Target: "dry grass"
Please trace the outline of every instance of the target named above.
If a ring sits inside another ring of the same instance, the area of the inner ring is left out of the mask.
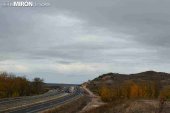
[[[102,106],[98,108],[93,109],[85,113],[158,113],[159,109],[159,101],[153,100],[129,100],[127,101],[122,101],[115,103],[111,103],[107,105]],[[166,103],[162,112],[160,113],[169,113],[170,109],[170,102],[166,102]]]

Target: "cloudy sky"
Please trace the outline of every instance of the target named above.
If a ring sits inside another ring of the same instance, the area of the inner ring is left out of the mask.
[[[0,71],[12,72],[18,75],[25,75],[30,79],[31,79],[37,76],[43,78],[46,82],[75,83],[80,83],[89,79],[92,79],[100,74],[109,72],[124,73],[133,73],[142,71],[151,70],[170,72],[170,0],[48,0],[44,1],[40,1],[50,3],[50,6],[46,7],[8,7],[0,6]],[[31,0],[35,2],[36,0]]]

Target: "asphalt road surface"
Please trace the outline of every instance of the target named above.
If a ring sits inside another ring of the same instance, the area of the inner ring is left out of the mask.
[[[20,108],[17,108],[13,110],[7,111],[4,113],[35,113],[43,111],[57,106],[61,105],[74,99],[82,95],[82,94],[78,88],[77,88],[74,93],[69,93],[68,95],[55,99],[47,101],[40,103],[35,104],[28,106]]]

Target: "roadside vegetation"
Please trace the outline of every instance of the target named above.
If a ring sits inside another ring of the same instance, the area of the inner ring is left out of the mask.
[[[165,87],[161,89],[160,90],[157,83],[152,81],[145,81],[138,83],[140,82],[137,83],[133,81],[128,81],[115,86],[102,86],[98,88],[98,93],[101,98],[103,101],[109,103],[105,105],[98,108],[93,109],[87,112],[90,113],[168,113],[168,112],[170,109],[168,108],[170,105],[165,104],[170,102],[167,101],[170,99],[170,87],[168,86]],[[147,102],[148,100],[149,104]]]
[[[125,99],[153,99],[164,98],[168,100],[170,99],[170,86],[168,85],[161,88],[160,87],[158,83],[159,82],[151,81],[137,81],[137,82],[130,80],[117,84],[111,85],[102,85],[94,88],[90,87],[93,92],[94,89],[96,94],[97,93],[101,98],[104,102],[111,102],[116,100]]]
[[[43,86],[44,82],[43,84],[43,79],[38,78],[34,78],[33,81],[29,81],[26,77],[22,77],[16,76],[12,74],[5,73],[1,73],[0,76],[0,98],[19,97],[17,96],[27,96],[31,95],[40,94],[44,92],[45,92],[45,90]]]
[[[123,99],[135,99],[140,98],[151,99],[158,98],[158,95],[159,97],[161,91],[159,91],[158,84],[155,82],[148,81],[146,82],[147,81],[138,82],[130,81],[126,81],[126,82],[111,86],[102,86],[98,88],[98,93],[101,97],[102,100],[106,102],[110,102],[114,101],[118,99],[118,100]],[[160,96],[167,96],[168,99],[170,96],[170,95],[165,95],[169,90],[164,89],[164,92],[166,93],[161,93],[162,95]]]
[[[169,80],[170,76],[169,75],[164,77],[165,74],[159,73],[154,72],[145,72],[145,73],[127,76],[116,74],[116,76],[113,74],[105,74],[104,76],[100,76],[92,81],[91,80],[88,84],[88,88],[96,94],[100,96],[102,100],[103,101],[107,103],[107,104],[98,108],[93,109],[87,112],[90,113],[140,113],[167,113],[164,111],[166,111],[170,110],[170,101],[169,103],[170,97],[170,89]],[[156,77],[159,77],[159,74],[161,74],[159,79]],[[153,76],[151,77],[151,79],[149,75]]]

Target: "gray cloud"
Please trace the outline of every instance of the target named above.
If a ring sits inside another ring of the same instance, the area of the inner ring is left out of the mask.
[[[55,82],[53,78],[57,77],[56,82],[69,82],[71,83],[75,82],[79,83],[85,80],[91,79],[99,74],[112,71],[114,72],[129,73],[153,69],[160,71],[165,71],[170,72],[165,66],[169,66],[170,48],[170,31],[170,19],[169,6],[170,2],[167,0],[128,0],[124,1],[116,0],[108,0],[104,1],[100,0],[55,0],[57,1],[49,0],[46,2],[52,3],[50,7],[27,8],[5,7],[0,7],[0,61],[0,71],[6,71],[23,74],[28,74],[30,79],[37,74],[45,78],[47,82]],[[68,81],[63,81],[67,78]]]

